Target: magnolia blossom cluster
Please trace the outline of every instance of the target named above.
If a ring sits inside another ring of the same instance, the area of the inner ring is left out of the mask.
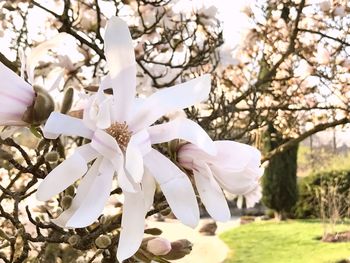
[[[263,172],[260,166],[260,151],[250,146],[231,141],[212,141],[206,132],[196,123],[188,119],[180,117],[161,124],[156,123],[162,116],[184,109],[206,100],[211,89],[210,76],[205,75],[175,86],[159,90],[146,98],[138,98],[136,92],[136,61],[131,37],[127,24],[119,18],[113,16],[107,23],[104,39],[104,50],[109,72],[100,83],[98,91],[86,100],[80,114],[74,116],[53,111],[43,127],[43,133],[46,139],[56,139],[61,135],[87,138],[89,142],[76,148],[72,154],[48,174],[38,187],[37,198],[42,201],[49,200],[80,179],[76,193],[70,206],[52,221],[59,226],[69,228],[79,228],[89,226],[100,216],[112,189],[112,184],[115,178],[124,195],[123,213],[117,255],[120,262],[134,255],[141,245],[144,234],[144,219],[152,204],[157,185],[158,184],[175,216],[184,224],[195,228],[199,220],[199,211],[195,190],[191,183],[193,176],[196,189],[209,214],[216,220],[225,221],[230,218],[230,213],[223,190],[245,198],[247,206],[252,206],[261,199],[259,179]],[[0,100],[6,105],[0,113],[0,125],[26,125],[24,118],[28,110],[35,106],[40,95],[31,85],[1,64],[0,75],[5,83],[0,86]],[[179,138],[182,142],[177,154],[178,158],[176,164],[157,149],[155,145],[172,141]],[[167,253],[170,247],[161,240],[156,239],[148,243],[148,248],[158,254]],[[113,89],[113,95],[106,94],[105,89]],[[164,244],[164,248],[158,247],[158,243]]]

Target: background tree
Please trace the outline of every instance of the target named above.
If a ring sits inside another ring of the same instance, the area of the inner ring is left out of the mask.
[[[209,113],[199,118],[199,122],[211,132],[214,138],[221,139],[234,139],[254,143],[261,146],[261,136],[267,128],[268,123],[273,122],[276,129],[284,136],[291,139],[265,155],[264,159],[268,160],[275,154],[288,148],[315,133],[328,128],[349,123],[349,71],[348,48],[350,43],[349,34],[349,9],[347,1],[325,1],[319,4],[306,1],[278,0],[280,1],[257,1],[244,9],[252,25],[246,31],[241,43],[235,50],[235,63],[226,66],[220,65],[216,71],[216,89],[213,93],[209,104],[206,109]],[[223,34],[230,34],[225,30]]]
[[[297,160],[298,144],[291,147],[287,150],[273,156],[269,161],[269,163],[265,171],[263,179],[263,203],[269,208],[273,209],[275,212],[275,218],[278,220],[286,218],[286,217],[297,201],[298,194],[297,181]],[[265,144],[268,151],[275,149],[285,141],[275,128],[270,124],[267,131],[265,139]]]

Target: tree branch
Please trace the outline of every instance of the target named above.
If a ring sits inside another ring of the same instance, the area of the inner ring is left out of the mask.
[[[261,162],[263,163],[267,161],[273,157],[273,156],[281,153],[284,152],[289,149],[296,144],[299,143],[308,137],[318,132],[325,130],[329,128],[339,126],[337,125],[342,125],[350,123],[350,118],[347,117],[331,122],[317,125],[312,129],[304,133],[298,137],[294,139],[292,139],[276,148],[263,157]]]

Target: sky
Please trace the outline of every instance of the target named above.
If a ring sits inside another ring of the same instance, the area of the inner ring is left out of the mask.
[[[182,8],[191,8],[191,5],[198,8],[202,6],[208,7],[215,6],[218,11],[218,17],[222,22],[225,42],[229,45],[233,47],[237,45],[241,38],[241,34],[243,30],[249,27],[249,20],[247,16],[240,11],[246,5],[252,1],[242,0],[235,0],[231,1],[227,0],[195,0],[191,1],[185,0],[179,0]]]
[[[232,48],[236,46],[241,39],[242,33],[249,25],[249,19],[241,11],[244,5],[249,4],[250,0],[236,0],[232,1],[224,0],[193,0],[191,1],[187,0],[178,0],[177,4],[180,11],[190,10],[194,8],[208,7],[215,6],[217,9],[218,18],[222,21],[224,36],[226,45]],[[27,25],[33,35],[37,41],[43,41],[46,37],[40,34],[40,32],[45,25],[45,12],[37,8],[34,8],[28,18]],[[15,60],[15,53],[8,48],[12,34],[8,31],[2,36],[0,36],[0,51],[6,54],[11,60]],[[41,1],[43,5],[49,8],[52,7],[52,1],[45,1]],[[21,18],[14,22],[16,23],[19,30],[22,26]],[[114,13],[111,9],[110,11]]]

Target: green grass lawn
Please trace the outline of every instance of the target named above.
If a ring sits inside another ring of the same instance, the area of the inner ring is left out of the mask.
[[[237,263],[241,262],[250,263],[319,263],[330,262],[334,263],[340,260],[350,257],[350,243],[325,243],[316,239],[321,236],[323,232],[322,224],[315,221],[290,221],[277,223],[271,221],[267,222],[259,222],[241,226],[219,235],[231,249],[231,253],[225,263]],[[350,230],[350,225],[339,225],[337,231]]]

